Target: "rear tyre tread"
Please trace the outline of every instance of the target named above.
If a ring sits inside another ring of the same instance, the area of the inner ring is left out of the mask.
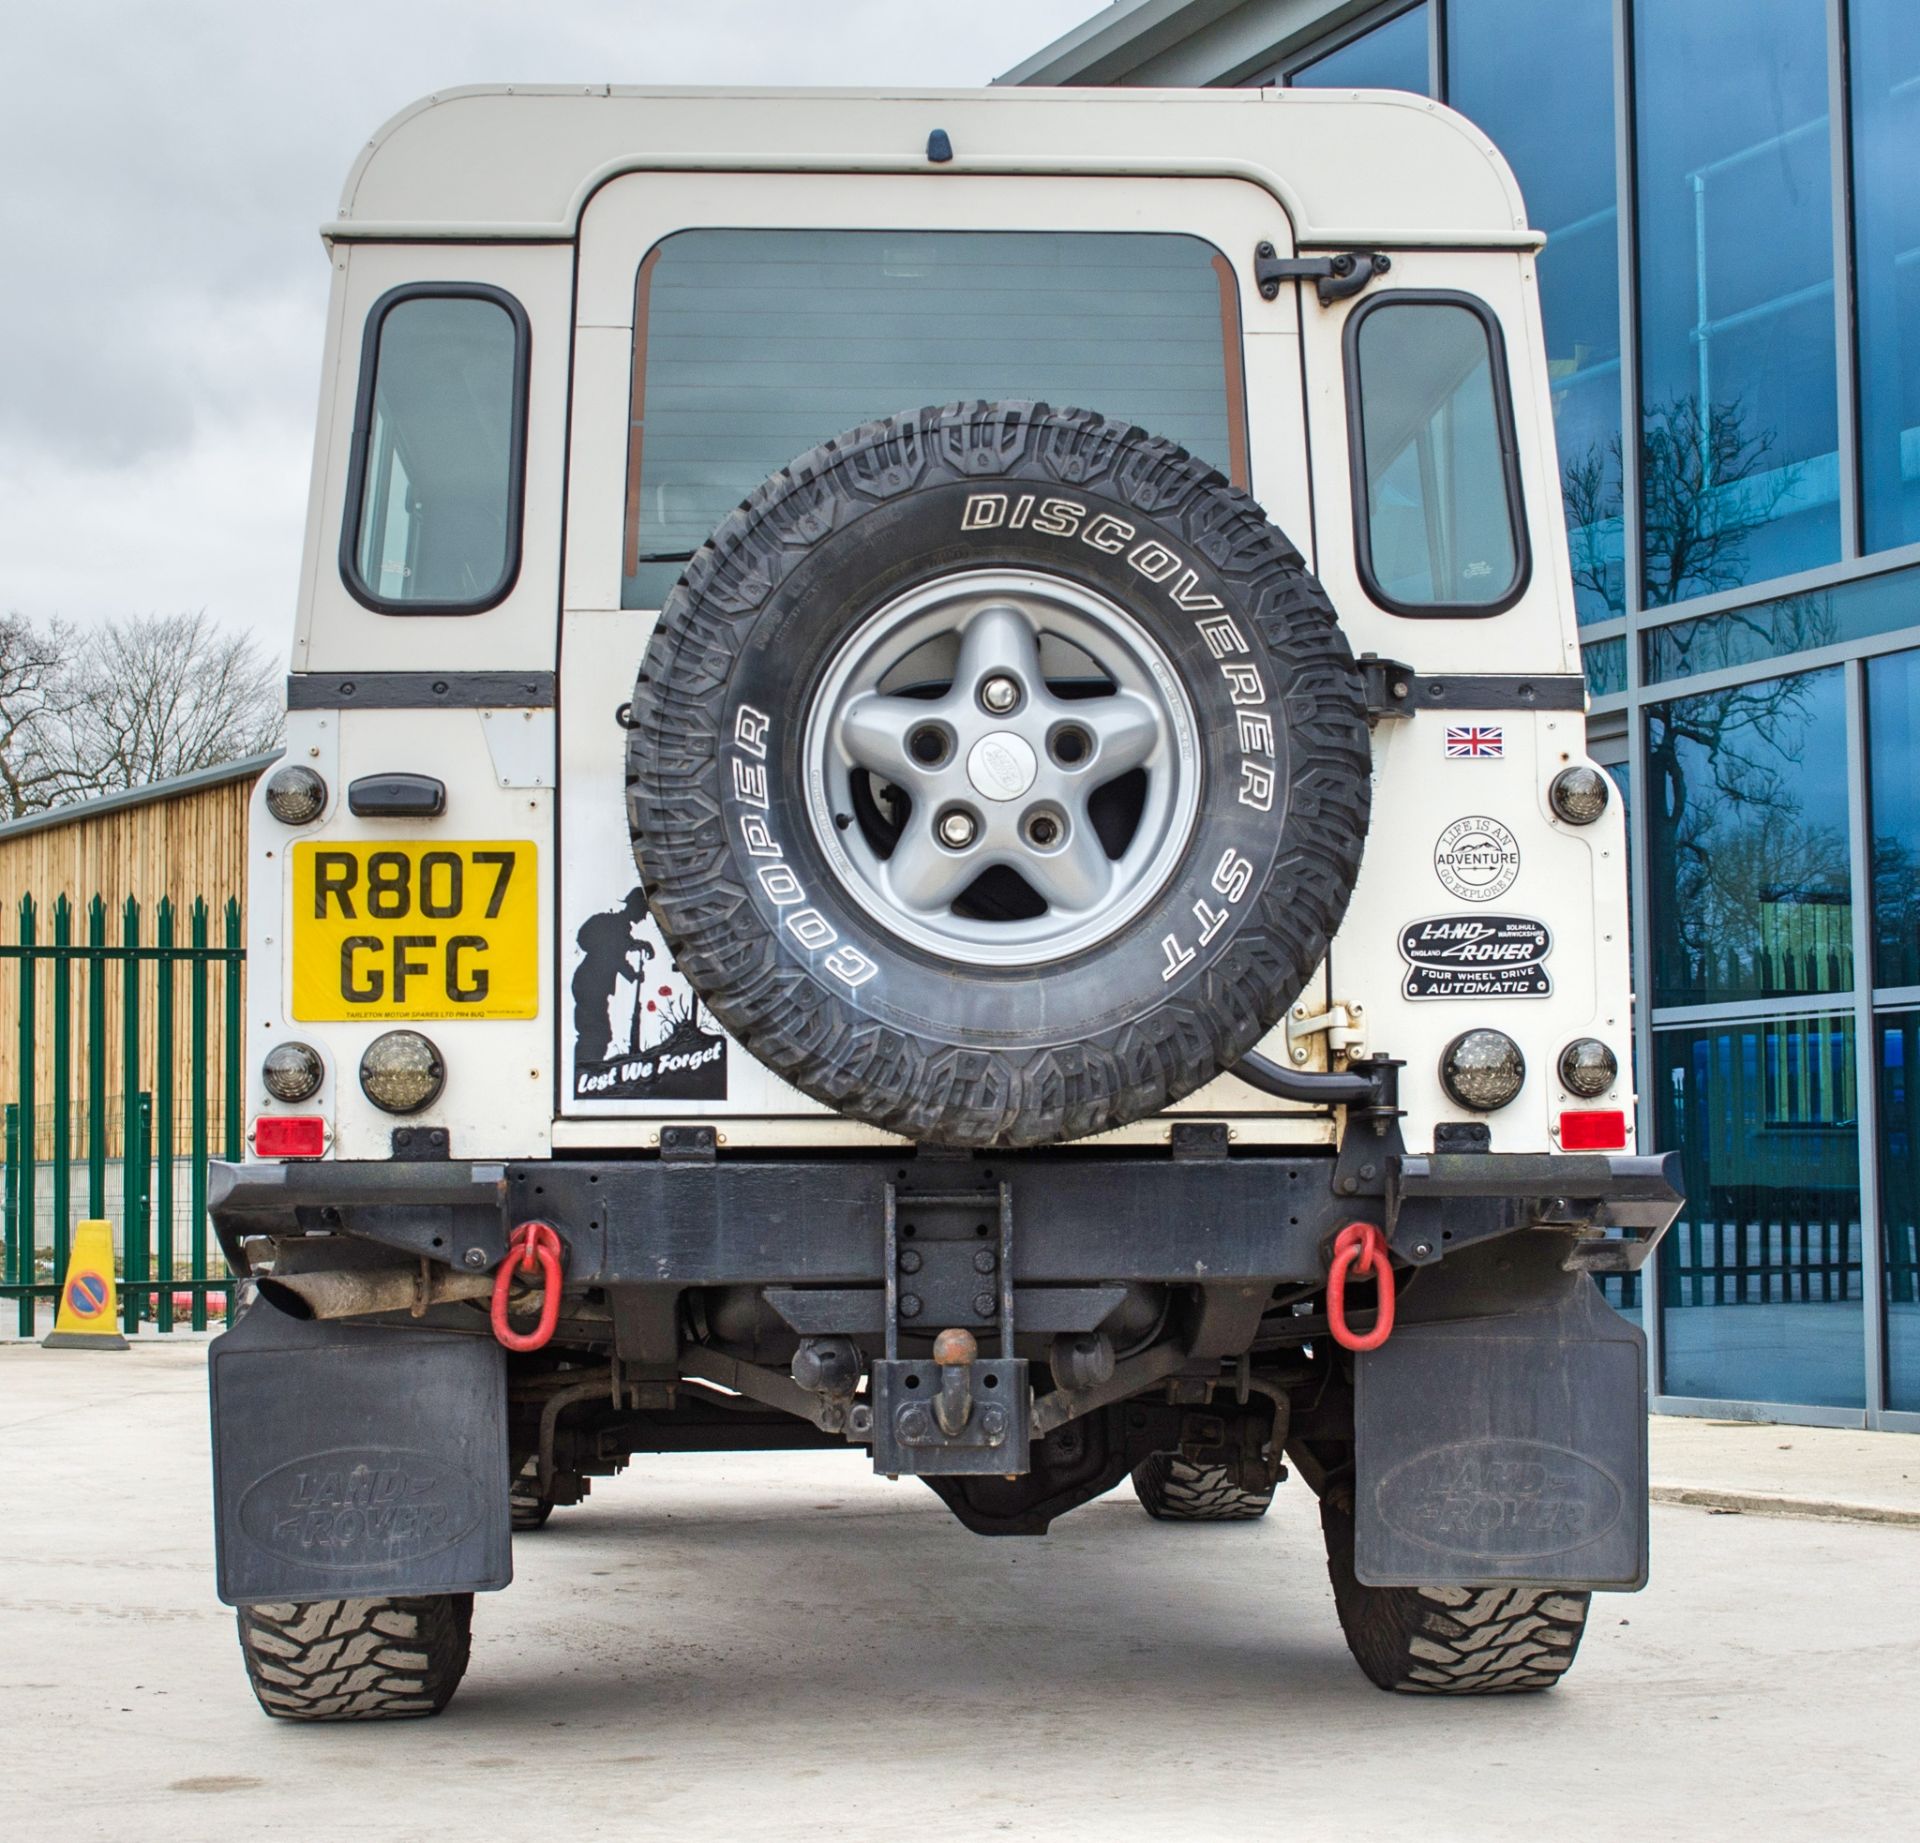
[[[1591,1600],[1590,1592],[1506,1586],[1369,1587],[1358,1580],[1353,1569],[1353,1521],[1348,1512],[1322,1500],[1322,1522],[1337,1613],[1350,1650],[1363,1672],[1380,1688],[1398,1693],[1459,1696],[1539,1691],[1553,1687],[1571,1666],[1583,1635]]]
[[[1227,1466],[1199,1464],[1172,1453],[1153,1454],[1132,1473],[1133,1486],[1143,1507],[1155,1520],[1225,1522],[1254,1520],[1264,1516],[1272,1503],[1273,1489],[1250,1491],[1237,1484]]]
[[[439,1714],[457,1689],[469,1661],[473,1594],[253,1604],[237,1610],[238,1635],[251,1686],[264,1713],[279,1719],[299,1721],[386,1720]]]
[[[547,1523],[555,1507],[554,1499],[542,1495],[538,1487],[538,1460],[531,1457],[512,1482],[510,1489],[510,1525],[513,1532],[524,1533],[540,1529]]]

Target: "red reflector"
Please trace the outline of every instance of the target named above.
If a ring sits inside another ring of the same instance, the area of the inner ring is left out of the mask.
[[[1627,1142],[1625,1113],[1618,1110],[1564,1111],[1560,1117],[1560,1141],[1563,1149],[1588,1151],[1623,1150]]]
[[[307,1158],[322,1156],[325,1150],[326,1130],[324,1118],[319,1116],[259,1116],[254,1123],[253,1141],[255,1154],[261,1158]]]

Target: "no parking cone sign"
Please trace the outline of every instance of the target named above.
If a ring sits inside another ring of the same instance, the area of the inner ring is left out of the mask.
[[[59,1300],[55,1328],[42,1342],[44,1348],[127,1349],[128,1344],[117,1328],[117,1295],[111,1223],[104,1220],[88,1220],[77,1223],[67,1271]]]

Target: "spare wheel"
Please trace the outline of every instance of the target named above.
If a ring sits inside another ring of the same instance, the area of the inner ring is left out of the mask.
[[[1357,876],[1368,813],[1369,753],[1362,684],[1329,602],[1288,539],[1214,469],[1168,441],[1086,411],[1009,401],[932,408],[868,425],[811,451],[771,478],[719,527],[667,601],[639,672],[629,744],[629,818],[643,885],[678,966],[730,1033],[787,1080],[836,1110],[920,1141],[972,1146],[1030,1145],[1075,1138],[1154,1114],[1231,1066],[1282,1016],[1328,948]]]

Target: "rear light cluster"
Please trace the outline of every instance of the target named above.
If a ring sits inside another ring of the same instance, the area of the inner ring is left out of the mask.
[[[327,787],[325,781],[315,770],[300,764],[289,764],[278,769],[269,779],[265,791],[265,803],[272,816],[283,824],[291,826],[307,825],[319,817],[327,804]]]
[[[1625,1149],[1627,1140],[1625,1112],[1617,1109],[1595,1109],[1591,1110],[1567,1110],[1560,1113],[1559,1134],[1562,1149],[1568,1151],[1607,1151]]]
[[[438,1048],[420,1032],[402,1029],[385,1033],[368,1045],[360,1065],[360,1086],[374,1105],[392,1114],[408,1114],[420,1111],[438,1098],[444,1084],[445,1070]]]
[[[1521,1093],[1526,1081],[1526,1063],[1518,1043],[1501,1031],[1483,1027],[1457,1035],[1442,1055],[1439,1072],[1443,1089],[1457,1105],[1475,1112],[1490,1113],[1508,1105]],[[1564,1093],[1578,1100],[1598,1100],[1614,1089],[1619,1073],[1615,1053],[1599,1039],[1581,1038],[1567,1044],[1558,1056],[1557,1071]],[[1558,1115],[1558,1137],[1563,1150],[1606,1151],[1625,1149],[1627,1141],[1626,1112],[1617,1108],[1567,1108]]]
[[[325,1153],[327,1135],[325,1119],[321,1116],[263,1115],[255,1119],[253,1138],[255,1156],[259,1158],[318,1158]]]

